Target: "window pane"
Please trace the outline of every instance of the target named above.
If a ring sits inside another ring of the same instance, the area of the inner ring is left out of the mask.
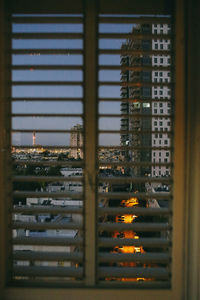
[[[136,286],[170,286],[170,267],[168,257],[170,257],[171,225],[171,177],[172,173],[171,166],[172,157],[171,148],[172,144],[171,133],[172,127],[167,125],[172,121],[172,116],[168,109],[169,103],[173,106],[173,95],[171,83],[171,53],[167,50],[171,43],[170,36],[169,17],[163,16],[158,19],[156,16],[133,16],[131,25],[130,16],[104,15],[99,25],[99,89],[98,93],[99,101],[98,141],[99,145],[98,158],[98,247],[97,251],[98,263],[98,283],[110,286],[114,284],[121,286],[125,285]]]
[[[13,256],[12,267],[13,271],[12,278],[16,283],[27,282],[41,283],[56,282],[67,284],[80,283],[84,277],[84,266],[83,262],[84,254],[83,214],[84,200],[84,188],[83,184],[84,174],[83,164],[84,156],[83,88],[83,23],[82,16],[78,18],[80,22],[76,22],[76,16],[71,15],[72,24],[68,23],[67,16],[43,15],[30,16],[29,23],[25,15],[15,15],[12,24],[12,40],[11,103],[11,132],[13,168],[12,180],[13,184],[12,225],[13,238],[12,245]],[[50,23],[45,23],[47,17]],[[63,17],[66,24],[62,23]],[[42,49],[37,51],[31,49]],[[71,40],[70,36],[75,36]]]

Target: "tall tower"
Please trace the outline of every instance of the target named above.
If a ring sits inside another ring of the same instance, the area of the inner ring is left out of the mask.
[[[35,147],[36,143],[36,136],[35,131],[33,132],[32,143],[33,147]]]
[[[80,158],[82,159],[83,157],[83,148],[82,150],[83,142],[83,126],[79,124],[78,124],[71,128],[70,139],[70,146],[74,147],[76,147],[71,149],[71,156],[75,158],[75,159]]]

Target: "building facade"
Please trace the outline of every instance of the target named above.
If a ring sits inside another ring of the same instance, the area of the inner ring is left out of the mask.
[[[130,145],[131,150],[123,153],[127,160],[136,161],[136,166],[133,171],[133,176],[142,176],[146,175],[157,176],[166,176],[170,175],[170,170],[168,164],[171,158],[169,149],[170,143],[171,118],[169,116],[171,113],[171,90],[169,86],[171,82],[171,74],[170,70],[171,62],[171,58],[169,52],[171,48],[171,43],[167,36],[171,30],[170,25],[166,24],[139,24],[133,27],[132,32],[133,36],[122,45],[122,50],[131,52],[131,54],[121,55],[121,80],[122,84],[121,91],[121,97],[123,100],[121,104],[121,130],[125,130],[121,135],[121,146],[125,146]],[[144,39],[137,39],[138,34],[144,34]],[[145,51],[152,52],[152,55],[145,55]],[[152,35],[158,35],[157,39],[149,37]],[[145,164],[145,162],[154,164],[152,166]],[[158,55],[155,54],[158,50]]]

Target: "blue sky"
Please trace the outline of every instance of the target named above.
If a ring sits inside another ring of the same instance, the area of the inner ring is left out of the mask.
[[[41,101],[17,101],[12,103],[12,113],[70,113],[81,114],[83,111],[83,106],[81,102],[73,102],[73,98],[83,97],[83,90],[81,86],[60,86],[25,85],[12,85],[12,96],[17,98],[36,97],[42,98],[45,97],[67,97],[72,98],[72,101],[65,102],[61,101],[56,101],[56,103],[52,101],[47,102]],[[83,71],[79,70],[34,70],[34,65],[82,65],[83,61],[82,55],[29,55],[12,55],[12,65],[33,65],[32,69],[26,70],[12,70],[12,81],[18,81],[83,81]],[[64,130],[69,129],[77,123],[82,124],[82,118],[47,118],[43,117],[39,118],[35,117],[24,118],[16,117],[12,119],[13,129],[59,129]],[[34,39],[25,40],[21,39],[12,39],[12,46],[13,49],[77,49],[83,49],[83,41],[78,39],[55,40],[45,39],[46,40]],[[13,24],[13,33],[29,33],[70,32],[79,33],[83,32],[83,26],[80,24]],[[65,145],[69,144],[69,134],[36,134],[36,140],[38,144],[47,145]],[[131,31],[132,25],[124,25],[102,24],[99,29],[100,32],[127,32]],[[100,102],[99,107],[99,113],[120,113],[120,102]],[[120,97],[120,87],[104,86],[99,87],[99,97]],[[99,118],[99,129],[120,129],[120,119]],[[99,71],[99,81],[120,81],[120,71]],[[126,40],[111,40],[101,39],[99,42],[100,49],[120,49],[121,45]],[[32,134],[24,133],[13,133],[13,144],[32,144]],[[99,55],[99,64],[110,65],[120,65],[120,55]],[[100,142],[104,144],[119,144],[120,135],[104,135],[100,136]]]
[[[17,101],[12,103],[12,113],[36,113],[70,113],[81,114],[83,111],[83,106],[81,102],[73,101],[73,98],[79,98],[83,97],[83,89],[81,85],[37,85],[12,85],[12,96],[25,99],[29,97],[38,97],[41,101]],[[17,82],[26,81],[34,82],[35,81],[66,81],[68,82],[75,81],[82,82],[84,74],[82,70],[38,70],[34,69],[34,65],[47,65],[51,66],[60,65],[70,65],[83,66],[83,56],[73,54],[57,55],[35,54],[34,51],[30,54],[12,54],[12,66],[23,65],[31,65],[30,70],[12,70],[12,80]],[[33,117],[25,118],[15,117],[12,121],[13,129],[59,129],[66,130],[77,124],[82,122],[82,118],[57,118]],[[73,49],[83,49],[83,41],[80,39],[18,39],[12,39],[12,49],[64,49],[68,50]],[[83,33],[83,24],[13,24],[12,33]],[[69,134],[36,134],[36,143],[43,145],[69,145]],[[99,24],[99,33],[130,33],[135,24]],[[98,92],[99,98],[120,98],[120,86],[100,86]],[[99,114],[114,113],[120,114],[120,102],[99,102]],[[127,41],[124,39],[99,39],[99,49],[120,49],[122,44]],[[99,123],[99,130],[112,129],[120,130],[120,118],[107,118],[100,118]],[[120,66],[120,55],[109,55],[101,54],[98,58],[99,65],[116,65]],[[22,133],[13,133],[13,144],[23,145],[24,144],[32,145],[32,134]],[[100,81],[120,81],[120,71],[104,71],[100,70],[98,75]],[[120,141],[120,134],[110,135],[103,134],[100,138],[100,143],[104,145],[119,145]],[[57,102],[49,101],[42,101],[43,98],[51,98],[54,97],[58,98]],[[71,99],[71,101],[65,102],[58,100],[66,97]]]

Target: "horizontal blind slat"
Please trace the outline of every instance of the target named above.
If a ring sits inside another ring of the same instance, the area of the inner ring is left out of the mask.
[[[24,54],[29,55],[71,55],[81,55],[85,52],[83,50],[79,49],[13,49],[9,51],[11,53],[9,54],[20,55]]]
[[[146,33],[134,32],[134,31],[131,33],[99,33],[98,37],[101,39],[122,39],[137,40],[150,39],[148,40],[155,39],[164,39],[162,38],[168,39],[172,39],[173,36],[172,35],[164,34],[154,34]]]
[[[110,262],[108,263],[115,262],[133,262],[152,263],[160,263],[165,264],[170,262],[170,255],[167,253],[115,253],[99,252],[98,255],[98,261],[101,262]]]
[[[13,254],[15,260],[20,260],[24,261],[25,260],[29,260],[34,261],[32,260],[47,261],[69,261],[82,262],[83,258],[83,253],[76,252],[70,253],[62,252],[58,252],[38,251],[27,251],[15,250]]]
[[[13,239],[13,245],[36,245],[55,246],[69,246],[74,245],[78,246],[82,245],[84,239],[76,237],[75,238],[63,237],[54,237],[56,236],[48,237],[24,237],[20,236],[22,237],[17,237]]]
[[[34,0],[34,4],[30,5],[26,0],[22,0],[18,1],[12,0],[11,2],[11,6],[10,6],[12,14],[44,14],[48,15],[49,14],[79,14],[83,13],[83,4],[81,0],[76,0],[72,2],[68,2],[64,4],[62,0],[57,0],[55,6],[55,2],[54,0],[50,0],[46,1]]]
[[[30,97],[30,96],[25,98],[21,97],[13,97],[8,100],[13,101],[28,101],[26,102],[31,101],[83,101],[84,99],[80,97],[78,98],[79,97],[74,98],[76,97]]]
[[[19,176],[15,176],[11,179],[15,182],[28,182],[37,181],[41,182],[42,181],[49,182],[53,181],[60,182],[70,182],[68,181],[80,182],[84,180],[83,176],[72,176],[68,177],[60,176],[28,176],[23,176],[17,175]]]
[[[169,83],[165,82],[166,83],[160,82],[151,82],[140,80],[142,81],[136,81],[136,82],[129,80],[131,81],[126,82],[118,81],[100,81],[98,82],[99,86],[112,86],[129,87],[163,87],[172,87],[173,83],[174,82]]]
[[[138,161],[128,162],[124,162],[124,163],[120,161],[119,162],[99,161],[99,166],[124,166],[124,167],[128,166],[132,167],[137,166],[165,166],[172,167],[173,165],[173,163],[167,162],[147,162],[149,161],[145,162]],[[141,150],[143,149],[142,147]]]
[[[55,33],[51,32],[45,33],[41,32],[37,33],[32,32],[30,33],[24,33],[20,32],[22,33],[12,33],[11,36],[12,39],[39,39],[37,40],[44,39],[81,39],[83,38],[83,34],[79,33],[61,33],[59,32]]]
[[[164,215],[171,214],[171,210],[167,208],[152,208],[134,207],[129,208],[125,207],[121,208],[122,207],[104,207],[98,209],[98,214],[101,215],[107,214],[110,215],[117,215],[115,214],[123,215],[127,214],[136,215],[142,215],[146,216],[148,215],[152,216],[159,215]]]
[[[171,119],[173,116],[172,114],[168,115],[158,114],[155,115],[151,114],[134,113],[129,114],[125,113],[127,114],[100,114],[97,116],[101,117],[118,118],[126,118],[126,117],[131,119],[138,118],[144,119],[147,118],[167,118]]]
[[[57,134],[62,133],[75,133],[75,131],[67,129],[66,130],[62,129],[34,129],[36,128],[30,129],[19,129],[15,128],[17,129],[12,129],[11,132],[14,133],[34,133],[32,132],[39,133],[59,133]],[[81,130],[80,132],[82,132]]]
[[[15,206],[12,210],[13,213],[29,213],[36,214],[40,213],[59,214],[82,214],[83,212],[83,208],[81,207],[71,205],[69,206],[59,206],[61,207],[51,205],[51,206],[46,205],[44,206],[39,206],[41,205],[36,206],[32,205],[33,206]]]
[[[101,175],[99,175],[98,180],[100,182],[116,183],[133,182],[155,182],[172,183],[173,181],[174,180],[170,177],[148,177],[130,177],[126,176],[122,177],[121,176],[117,177],[113,176],[114,177],[104,177]]]
[[[163,280],[168,280],[170,276],[169,271],[165,268],[158,267],[152,268],[142,268],[136,267],[132,268],[120,267],[99,267],[98,272],[98,276],[101,277],[117,277],[121,278],[124,277],[129,278],[133,277],[146,278],[151,278]]]
[[[160,279],[158,279],[155,281],[150,281],[140,280],[140,277],[139,280],[128,282],[130,281],[121,281],[119,280],[115,281],[99,280],[99,282],[98,286],[101,288],[109,287],[112,288],[121,288],[125,287],[135,289],[170,289],[171,285],[169,281],[157,281]]]
[[[173,1],[169,0],[145,0],[138,2],[139,1],[128,0],[124,0],[123,2],[119,0],[100,0],[99,3],[99,13],[102,14],[117,14],[122,15],[122,14],[126,15],[126,13],[129,17],[130,13],[130,12],[134,11],[134,14],[145,15],[145,14],[150,15],[167,15],[171,13],[173,8]]]
[[[106,193],[99,193],[98,196],[102,198],[119,199],[128,199],[134,197],[142,199],[146,199],[150,198],[170,200],[172,197],[172,195],[170,193],[166,192],[146,193],[139,193],[121,192],[110,192]]]
[[[57,17],[51,16],[53,17],[45,16],[41,17],[37,16],[31,16],[31,15],[27,17],[23,16],[15,16],[11,18],[12,23],[17,24],[75,24],[73,23],[79,24],[83,23],[83,18],[81,17],[74,17],[64,16],[66,17],[56,16]]]
[[[44,166],[54,166],[71,167],[82,167],[84,166],[84,162],[82,161],[52,161],[54,160],[49,161],[29,160],[15,160],[13,163],[16,165],[27,165]],[[64,147],[63,145],[62,147]],[[79,148],[81,148],[80,146]]]
[[[143,71],[141,72],[150,71],[168,71],[166,72],[172,71],[173,66],[139,66],[132,65],[134,66],[127,66],[122,64],[120,65],[99,65],[98,69],[101,70],[113,70],[130,71]],[[120,100],[122,100],[121,97]]]
[[[83,82],[81,81],[76,81],[78,82],[72,81],[12,81],[12,85],[15,86],[35,86],[33,85],[40,86],[47,85],[47,86],[51,85],[49,86],[82,86],[83,84]]]
[[[82,199],[83,197],[83,193],[73,192],[42,192],[24,191],[14,191],[13,194],[14,197],[38,197],[43,198],[41,197],[58,198],[64,198],[68,197],[72,199]]]
[[[118,134],[116,133],[123,134],[134,134],[140,136],[144,134],[158,134],[160,133],[170,135],[170,136],[174,134],[172,131],[156,131],[140,130],[142,131],[134,130],[125,130],[121,129],[123,130],[99,130],[98,133],[101,134]]]
[[[59,222],[37,222],[24,222],[20,221],[18,222],[13,222],[12,227],[13,229],[17,229],[36,230],[46,230],[50,229],[65,230],[72,229],[76,230],[80,230],[83,228],[83,224],[79,223],[75,223],[71,222],[67,223]]]
[[[99,19],[99,23],[110,24],[150,24],[169,24],[171,23],[171,19],[170,16],[165,17],[167,16],[158,17],[158,15],[155,20],[155,17],[149,17],[151,16],[145,17],[146,16],[135,17],[135,18],[131,16],[122,17],[118,16],[100,16]]]
[[[81,114],[58,114],[54,113],[56,114],[46,113],[47,114],[43,113],[20,113],[22,114],[18,113],[14,113],[10,115],[13,117],[22,117],[20,118],[25,117],[80,117],[80,118],[84,116]]]
[[[32,64],[34,65],[14,65],[10,68],[13,70],[83,70],[83,65],[36,65]]]
[[[132,230],[138,232],[136,231],[149,232],[153,232],[158,231],[158,232],[170,230],[171,226],[169,224],[165,223],[144,223],[146,222],[141,223],[137,222],[139,223],[108,223],[104,222],[106,223],[99,223],[98,226],[99,231],[104,230],[102,231],[111,232],[116,230],[120,232],[123,231],[127,231]]]
[[[28,267],[22,266],[14,266],[13,269],[14,276],[34,276],[41,277],[45,276],[50,277],[57,277],[55,276],[64,277],[74,277],[79,278],[83,276],[83,268],[81,267],[75,268],[77,267],[62,267],[56,266],[58,267],[42,266],[32,266]]]
[[[97,52],[101,55],[101,54],[120,55],[141,55],[145,56],[158,55],[168,55],[173,54],[173,52],[169,50],[131,50],[107,49],[101,49]]]
[[[154,247],[166,247],[170,246],[171,242],[167,239],[161,238],[143,238],[137,239],[129,238],[131,239],[123,238],[124,239],[118,238],[99,238],[98,241],[98,245],[102,247],[107,247],[122,246],[126,245],[127,246],[135,246]]]

